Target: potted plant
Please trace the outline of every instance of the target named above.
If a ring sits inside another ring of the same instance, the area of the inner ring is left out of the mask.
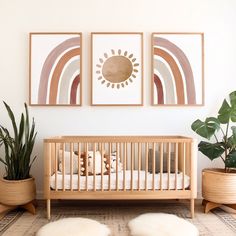
[[[31,125],[29,122],[29,118],[28,109],[26,103],[24,104],[25,108],[25,115],[23,112],[18,127],[16,123],[15,117],[10,107],[4,102],[4,104],[9,116],[13,130],[13,136],[8,129],[0,125],[0,147],[4,148],[5,158],[0,157],[0,162],[4,164],[5,168],[5,173],[2,179],[0,177],[0,213],[7,211],[16,207],[20,206],[28,210],[33,213],[35,213],[35,199],[36,191],[35,182],[34,178],[30,175],[30,171],[32,164],[35,160],[36,156],[31,161],[31,156],[35,141],[36,135],[34,118]]]
[[[207,117],[204,122],[198,119],[191,124],[191,129],[201,136],[209,141],[201,141],[198,145],[198,150],[211,160],[214,160],[220,158],[224,164],[224,168],[210,168],[202,170],[202,185],[203,205],[205,205],[205,213],[223,204],[236,209],[236,126],[231,125],[236,122],[236,91],[229,94],[229,102],[225,98],[218,112],[217,117]]]

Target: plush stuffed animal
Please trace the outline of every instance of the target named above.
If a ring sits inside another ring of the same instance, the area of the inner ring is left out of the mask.
[[[97,175],[101,174],[102,168],[101,168],[103,164],[103,171],[104,170],[103,174],[108,174],[117,172],[116,171],[116,162],[117,158],[116,151],[112,152],[110,156],[104,153],[103,162],[102,164],[101,154],[100,151],[96,151],[95,154],[95,174]],[[85,152],[82,152],[80,156],[80,174],[84,176],[85,176],[87,172],[89,176],[94,174],[94,167],[93,169],[94,163],[94,152],[92,151],[88,151],[87,156]],[[122,171],[123,169],[122,163],[121,162],[119,157],[118,160],[118,172]],[[78,153],[79,152],[75,151],[75,154],[78,155]]]
[[[101,170],[102,166],[103,163],[103,167],[104,173],[106,170],[105,164],[104,162],[102,163],[101,155],[100,151],[96,151],[95,154],[95,173],[94,170],[94,152],[92,151],[88,151],[87,156],[85,152],[81,153],[80,161],[81,167],[81,175],[86,175],[87,172],[88,174],[89,175],[93,175],[94,173],[97,175],[101,174],[102,168]],[[86,169],[87,167],[87,171]]]
[[[105,168],[105,164],[102,160],[100,151],[96,151],[95,154],[95,158],[94,156],[94,152],[92,151],[88,151],[88,172],[94,174],[94,168],[95,170],[95,174],[101,174],[102,169],[101,169],[103,164],[103,168],[104,172],[106,170]],[[94,166],[94,157],[95,159],[95,169]]]
[[[115,151],[111,153],[111,156],[110,156],[106,154],[104,156],[104,162],[106,163],[106,167],[107,171],[106,174],[113,173],[117,172],[116,171],[117,163],[116,165],[117,159],[117,155],[116,151]],[[123,170],[123,166],[120,160],[120,158],[118,158],[118,172],[122,171]]]

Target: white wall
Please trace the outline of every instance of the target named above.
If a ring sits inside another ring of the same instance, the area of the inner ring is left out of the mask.
[[[230,0],[139,0],[48,0],[34,1],[30,0],[0,0],[0,99],[8,102],[17,114],[23,110],[23,102],[28,101],[28,87],[29,83],[28,68],[28,32],[83,32],[83,107],[30,107],[30,114],[35,117],[38,133],[36,144],[34,152],[38,157],[31,173],[36,177],[38,193],[42,192],[43,164],[43,153],[42,144],[43,138],[55,135],[70,134],[84,135],[131,134],[143,135],[148,134],[158,135],[163,134],[181,134],[196,137],[190,128],[191,123],[198,117],[202,118],[216,113],[224,97],[231,91],[236,89],[235,77],[236,71],[236,0]],[[144,107],[89,107],[90,89],[90,31],[130,32],[135,31],[144,32]],[[150,87],[151,71],[151,61],[150,50],[151,32],[205,32],[205,107],[150,107],[151,91]],[[200,192],[200,178],[201,168],[220,164],[216,162],[212,163],[199,154],[198,163],[199,187]],[[4,125],[8,124],[8,119],[2,104],[0,104],[0,120]]]

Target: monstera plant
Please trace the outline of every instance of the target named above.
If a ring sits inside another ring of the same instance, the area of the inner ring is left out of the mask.
[[[221,158],[224,164],[224,169],[220,168],[206,168],[202,170],[202,191],[204,211],[206,213],[213,209],[222,205],[225,205],[236,210],[236,190],[235,186],[236,180],[236,127],[232,124],[236,122],[236,91],[229,94],[229,99],[224,99],[216,117],[208,117],[203,121],[198,119],[192,123],[192,130],[202,137],[209,141],[201,141],[198,145],[199,152],[200,151],[211,160]]]
[[[209,140],[207,141],[201,141],[198,145],[199,151],[209,158],[211,161],[217,158],[221,158],[224,163],[225,172],[229,172],[236,167],[236,126],[231,125],[236,121],[236,91],[229,94],[229,100],[224,99],[224,100],[218,112],[217,117],[207,117],[204,122],[198,119],[192,123],[191,129],[204,138]]]

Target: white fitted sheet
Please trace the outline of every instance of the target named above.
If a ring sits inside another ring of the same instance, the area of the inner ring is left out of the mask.
[[[162,173],[162,189],[175,189],[175,173],[170,173],[169,186],[168,185],[168,173]],[[125,189],[130,191],[131,187],[131,171],[126,169],[125,174]],[[117,190],[116,181],[116,173],[110,173],[110,190]],[[146,184],[145,171],[140,171],[140,190],[146,190],[145,182]],[[138,170],[133,170],[133,189],[136,190],[139,188],[138,183]],[[118,173],[118,190],[124,190],[123,183],[123,179],[124,173],[122,171]],[[183,173],[181,172],[177,174],[177,189],[183,189]],[[71,175],[65,175],[64,182],[64,188],[67,190],[71,189]],[[147,177],[147,189],[153,189],[153,174],[148,172]],[[73,173],[72,178],[72,190],[78,190],[78,175]],[[94,175],[88,176],[87,180],[88,190],[94,190]],[[58,172],[57,174],[57,189],[63,189],[63,179],[62,174]],[[109,175],[103,175],[103,189],[108,191],[109,187]],[[102,188],[101,179],[102,175],[96,175],[95,178],[96,186],[96,190],[101,190]],[[80,176],[80,190],[86,190],[86,176]],[[160,189],[160,173],[154,175],[155,187],[156,190]],[[184,188],[188,188],[190,184],[190,177],[184,174]],[[53,174],[50,179],[50,185],[52,189],[56,189],[55,183],[56,175]]]

